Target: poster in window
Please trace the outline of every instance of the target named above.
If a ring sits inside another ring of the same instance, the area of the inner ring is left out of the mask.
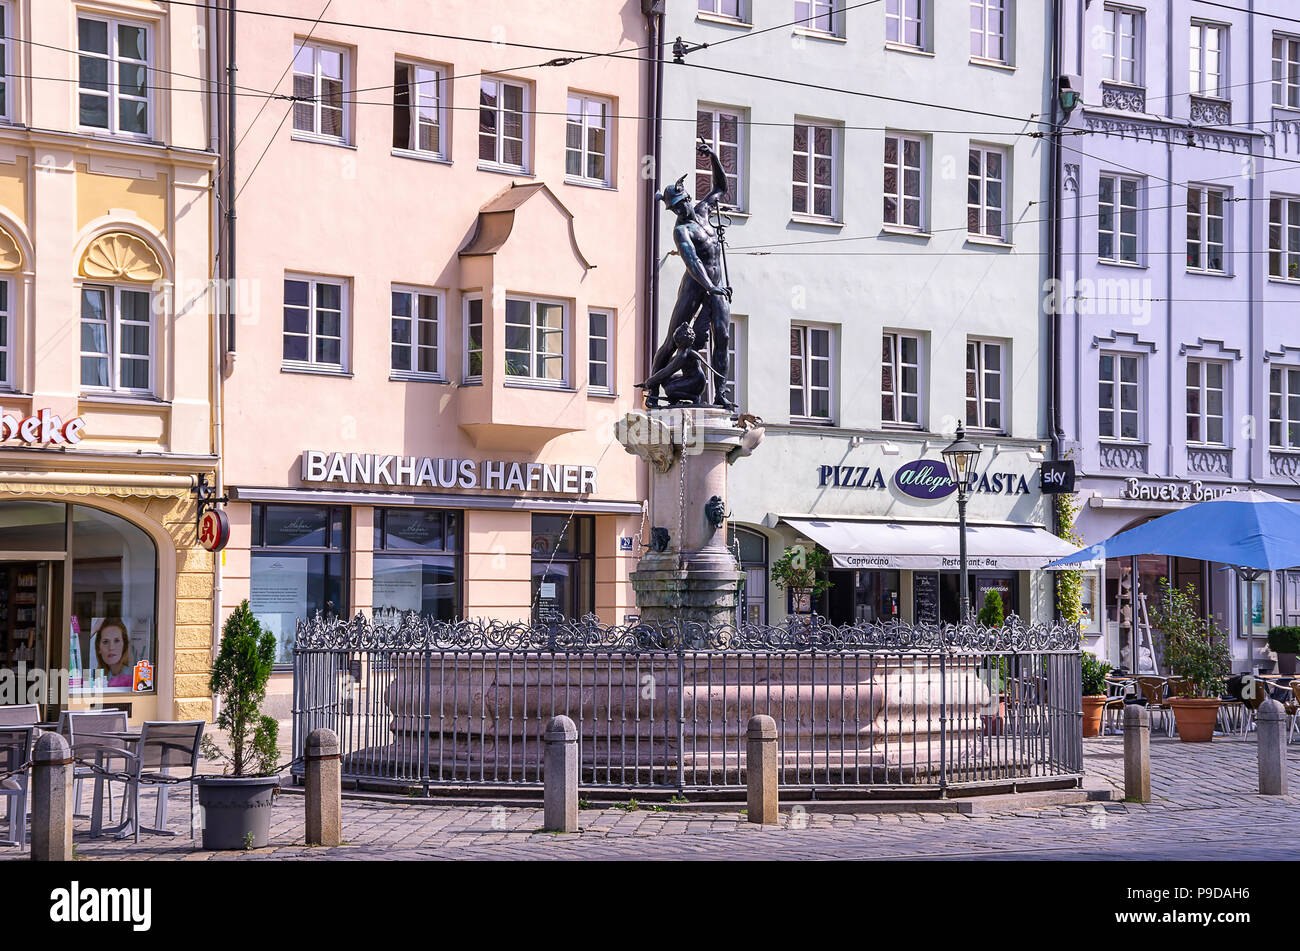
[[[276,637],[280,658],[290,658],[298,618],[306,617],[309,567],[308,557],[280,556],[271,559],[255,559],[250,580],[250,607],[260,624]]]
[[[1269,626],[1268,591],[1268,579],[1261,579],[1248,583],[1249,600],[1250,636],[1255,637],[1266,637]]]
[[[419,559],[394,558],[386,556],[375,560],[375,575],[373,583],[373,600],[376,612],[388,615],[422,611],[423,564]]]
[[[136,668],[142,661],[152,669],[149,648],[152,636],[150,618],[137,616],[132,618],[109,617],[92,617],[90,627],[91,633],[80,692],[128,693],[153,689],[152,673],[148,679],[147,686],[141,687],[136,678]]]
[[[1096,632],[1100,630],[1098,618],[1097,593],[1099,589],[1096,575],[1092,573],[1084,573],[1081,577],[1080,595],[1081,609],[1081,627],[1084,632]]]

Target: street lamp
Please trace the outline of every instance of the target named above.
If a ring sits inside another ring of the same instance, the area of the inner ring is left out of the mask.
[[[961,623],[967,623],[969,618],[968,576],[966,534],[966,505],[969,474],[973,471],[980,453],[980,447],[966,440],[963,424],[959,421],[954,442],[944,449],[941,453],[948,468],[949,474],[958,488],[959,538]]]

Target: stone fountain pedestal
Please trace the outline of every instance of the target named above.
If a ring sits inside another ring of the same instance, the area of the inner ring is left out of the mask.
[[[727,410],[711,407],[673,407],[630,412],[615,424],[615,436],[627,451],[649,462],[649,547],[630,576],[643,622],[695,622],[705,624],[734,624],[742,573],[726,542],[727,478],[729,464],[751,453],[763,439],[763,428],[742,428]]]

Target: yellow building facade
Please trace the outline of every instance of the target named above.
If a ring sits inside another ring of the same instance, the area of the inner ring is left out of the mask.
[[[132,720],[211,717],[207,680],[214,641],[214,556],[196,543],[197,485],[216,484],[219,435],[214,412],[216,334],[210,290],[216,240],[212,185],[217,172],[210,11],[197,6],[130,0],[79,3],[62,0],[0,0],[3,58],[0,131],[0,703],[41,702],[47,718],[60,709],[127,706]]]

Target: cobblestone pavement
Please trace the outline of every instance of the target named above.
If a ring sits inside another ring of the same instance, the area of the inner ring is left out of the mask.
[[[1255,796],[1256,746],[1253,739],[1220,738],[1211,744],[1186,744],[1155,736],[1152,741],[1153,803],[1144,805],[1116,802],[1027,808],[1004,797],[987,813],[973,815],[922,813],[820,812],[814,804],[804,813],[783,805],[780,828],[751,826],[737,810],[715,812],[609,808],[582,810],[580,834],[556,835],[540,832],[542,810],[527,806],[449,806],[423,802],[344,801],[344,845],[333,849],[303,846],[303,799],[297,795],[281,795],[274,810],[270,847],[243,853],[204,853],[186,835],[182,792],[174,793],[175,813],[169,826],[183,833],[175,838],[145,835],[136,843],[88,838],[85,819],[77,822],[76,845],[78,859],[173,859],[189,861],[271,859],[665,859],[982,858],[1009,859],[1291,859],[1300,853],[1300,796],[1266,797]],[[1084,741],[1088,786],[1119,790],[1123,780],[1120,737]],[[1292,788],[1300,795],[1300,743],[1287,748]],[[19,858],[17,849],[0,849],[0,858]],[[142,808],[148,822],[152,812],[151,795]]]

